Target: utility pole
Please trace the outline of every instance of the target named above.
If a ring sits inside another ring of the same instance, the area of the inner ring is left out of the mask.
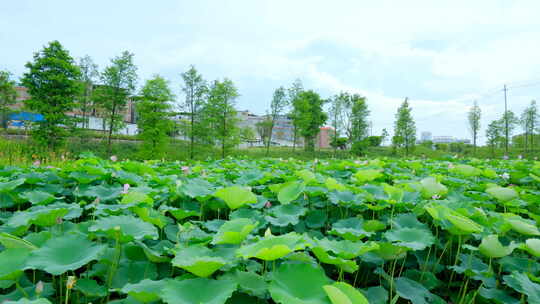
[[[504,114],[505,126],[505,155],[508,156],[509,136],[509,126],[508,121],[507,102],[507,88],[505,83],[504,88],[504,94],[505,110]]]

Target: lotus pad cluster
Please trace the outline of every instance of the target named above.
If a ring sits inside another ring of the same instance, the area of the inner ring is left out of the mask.
[[[540,303],[540,163],[526,160],[399,160],[395,159],[302,161],[290,159],[230,159],[202,162],[114,162],[89,157],[66,163],[62,168],[28,167],[0,167],[0,303],[83,303],[276,304],[495,303]]]

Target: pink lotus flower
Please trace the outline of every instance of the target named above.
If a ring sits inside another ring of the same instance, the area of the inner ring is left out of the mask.
[[[40,166],[41,163],[40,160],[35,160],[33,163],[34,166]]]
[[[504,155],[503,158],[504,160],[508,160],[509,158],[509,156],[508,155]]]
[[[433,197],[431,198],[435,200],[440,199],[440,196],[435,194],[436,195],[431,196]]]
[[[265,208],[269,208],[273,206],[272,205],[271,202],[267,201],[264,206]]]
[[[453,169],[454,167],[454,166],[451,162],[448,166],[448,169]]]
[[[184,174],[189,174],[190,172],[190,167],[186,166],[182,166],[181,169],[182,170]]]
[[[93,202],[93,204],[98,205],[100,204],[100,199],[98,196]]]
[[[112,155],[110,158],[111,161],[116,162],[117,160],[117,156],[116,155]]]
[[[56,224],[60,225],[61,223],[62,225],[63,221],[62,217],[57,217],[56,220]]]
[[[129,184],[125,184],[124,183],[123,188],[122,194],[127,194],[130,187],[130,186]]]
[[[41,281],[39,281],[36,285],[35,289],[35,293],[39,295],[40,294],[43,292],[44,287],[44,283]]]

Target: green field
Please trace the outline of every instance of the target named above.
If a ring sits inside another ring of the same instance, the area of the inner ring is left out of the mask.
[[[89,156],[75,161],[58,162],[54,168],[40,165],[26,167],[4,166],[0,170],[0,303],[154,303],[208,304],[277,303],[285,304],[430,303],[540,303],[540,233],[537,223],[540,219],[540,162],[521,160],[412,160],[383,158],[368,160],[317,160],[228,158],[224,160],[192,162],[167,162],[107,161]]]

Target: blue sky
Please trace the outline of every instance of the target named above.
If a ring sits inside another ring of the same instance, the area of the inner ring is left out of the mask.
[[[502,85],[507,83],[511,88],[508,95],[510,108],[518,113],[540,92],[540,17],[540,2],[536,1],[317,1],[247,0],[149,1],[125,0],[107,1],[18,1],[0,2],[0,69],[7,69],[19,77],[25,71],[24,64],[32,58],[32,54],[49,41],[58,39],[76,58],[89,54],[102,69],[111,58],[124,50],[133,51],[139,70],[139,84],[156,73],[168,78],[180,99],[180,75],[191,63],[209,80],[226,77],[232,79],[239,88],[238,108],[262,114],[268,106],[274,89],[280,86],[289,86],[295,78],[300,78],[306,87],[328,97],[343,90],[362,94],[367,96],[376,135],[383,127],[391,131],[397,106],[406,96],[410,99],[419,132],[430,131],[435,135],[469,136],[465,115],[473,101],[477,99],[483,110],[483,127],[501,115],[503,110]]]

